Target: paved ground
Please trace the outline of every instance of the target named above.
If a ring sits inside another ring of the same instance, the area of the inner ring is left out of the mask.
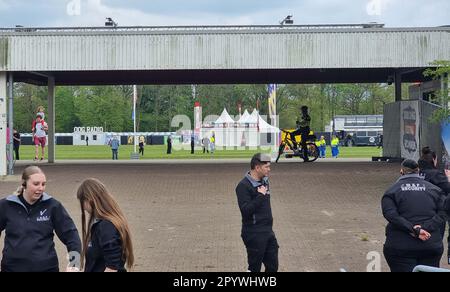
[[[48,177],[47,191],[63,203],[79,226],[80,222],[79,205],[75,198],[76,189],[84,178],[95,177],[103,181],[116,196],[129,220],[132,229],[136,259],[136,271],[246,271],[246,254],[240,235],[241,222],[234,189],[248,168],[247,164],[237,163],[205,164],[187,162],[180,164],[133,164],[121,163],[94,165],[82,164],[71,165],[61,164],[42,166]],[[399,165],[395,164],[360,162],[345,162],[339,163],[323,162],[310,164],[298,163],[285,163],[273,165],[271,181],[272,191],[272,205],[275,224],[274,228],[280,245],[280,271],[337,271],[341,268],[351,271],[365,271],[370,261],[366,259],[368,252],[375,251],[381,254],[383,272],[388,270],[382,255],[385,221],[380,212],[380,200],[383,193],[397,178]],[[18,181],[0,181],[0,193],[2,197],[16,189]],[[58,249],[62,268],[64,265],[64,250],[58,240]],[[24,165],[18,165],[15,173],[20,173]]]
[[[154,164],[174,165],[183,164],[249,164],[249,158],[222,158],[216,159],[212,158],[210,159],[151,159],[129,160],[115,160],[117,161],[109,160],[57,160],[54,164],[63,165],[67,165],[92,164],[100,165],[119,164],[119,165]],[[338,159],[332,158],[317,159],[314,163],[323,163],[362,162],[370,162],[372,158],[340,158]],[[279,162],[280,164],[289,163],[293,163],[297,164],[302,161],[300,158],[293,158],[291,159],[281,158]],[[35,163],[33,160],[21,160],[15,162],[17,167],[29,165]],[[39,165],[48,165],[46,160],[35,164]],[[276,156],[272,158],[275,160]]]

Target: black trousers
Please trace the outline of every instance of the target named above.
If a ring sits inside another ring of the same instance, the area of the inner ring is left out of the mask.
[[[428,266],[439,268],[441,259],[443,254],[443,248],[434,250],[414,251],[409,251],[393,250],[385,247],[383,252],[387,262],[390,268],[391,272],[412,272],[415,267],[419,265],[423,265]]]
[[[265,267],[265,272],[277,272],[279,263],[278,260],[278,252],[279,246],[276,238],[274,232],[260,232],[262,233],[254,232],[246,232],[241,235],[247,250],[248,262],[248,270],[252,272],[261,272],[262,263]]]
[[[297,144],[295,138],[296,136],[301,135],[301,144],[302,148],[303,156],[306,160],[307,156],[307,145],[306,147],[307,139],[308,137],[310,132],[310,128],[300,128],[295,131],[290,133],[291,139],[293,142],[294,146],[294,150],[298,149],[297,148]]]
[[[19,146],[14,146],[15,158],[16,160],[20,160],[19,153]]]

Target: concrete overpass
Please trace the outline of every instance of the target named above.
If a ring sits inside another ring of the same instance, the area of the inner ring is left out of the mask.
[[[25,82],[49,87],[48,121],[50,129],[54,129],[54,87],[60,85],[164,84],[289,83],[351,83],[394,82],[396,87],[396,99],[401,100],[401,82],[424,81],[423,72],[434,60],[450,60],[450,27],[404,28],[385,28],[381,25],[355,25],[277,26],[212,26],[190,27],[44,28],[0,28],[0,137],[4,137],[6,128],[6,109],[7,97],[12,100],[13,94],[11,89],[7,95],[8,83]],[[5,173],[5,144],[0,142],[0,175]],[[49,161],[54,162],[53,132],[49,132]]]

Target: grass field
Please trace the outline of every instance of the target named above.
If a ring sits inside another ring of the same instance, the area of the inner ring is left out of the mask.
[[[173,150],[171,155],[166,154],[166,146],[152,146],[146,145],[144,155],[141,159],[215,159],[238,158],[250,158],[254,153],[261,152],[271,153],[269,149],[227,150],[218,150],[213,154],[203,154],[200,147],[196,149],[194,154],[190,154],[190,146],[182,150]],[[56,145],[56,159],[63,160],[71,159],[75,160],[80,159],[102,159],[107,160],[112,158],[111,151],[108,146],[76,146]],[[340,158],[369,158],[373,156],[381,156],[381,150],[376,147],[340,147]],[[32,160],[34,157],[35,146],[24,145],[20,147],[20,160]],[[119,149],[119,160],[129,160],[134,146],[122,145]],[[331,157],[331,150],[329,146],[327,149],[327,157]]]

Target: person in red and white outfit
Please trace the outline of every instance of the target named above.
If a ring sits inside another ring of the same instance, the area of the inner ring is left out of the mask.
[[[36,161],[38,160],[43,161],[45,156],[45,149],[47,137],[46,131],[48,130],[48,126],[46,122],[42,119],[41,115],[38,114],[36,117],[36,122],[33,129],[32,130],[34,135],[33,136],[35,147],[35,156],[34,160]],[[39,145],[41,148],[41,157],[39,160]]]

